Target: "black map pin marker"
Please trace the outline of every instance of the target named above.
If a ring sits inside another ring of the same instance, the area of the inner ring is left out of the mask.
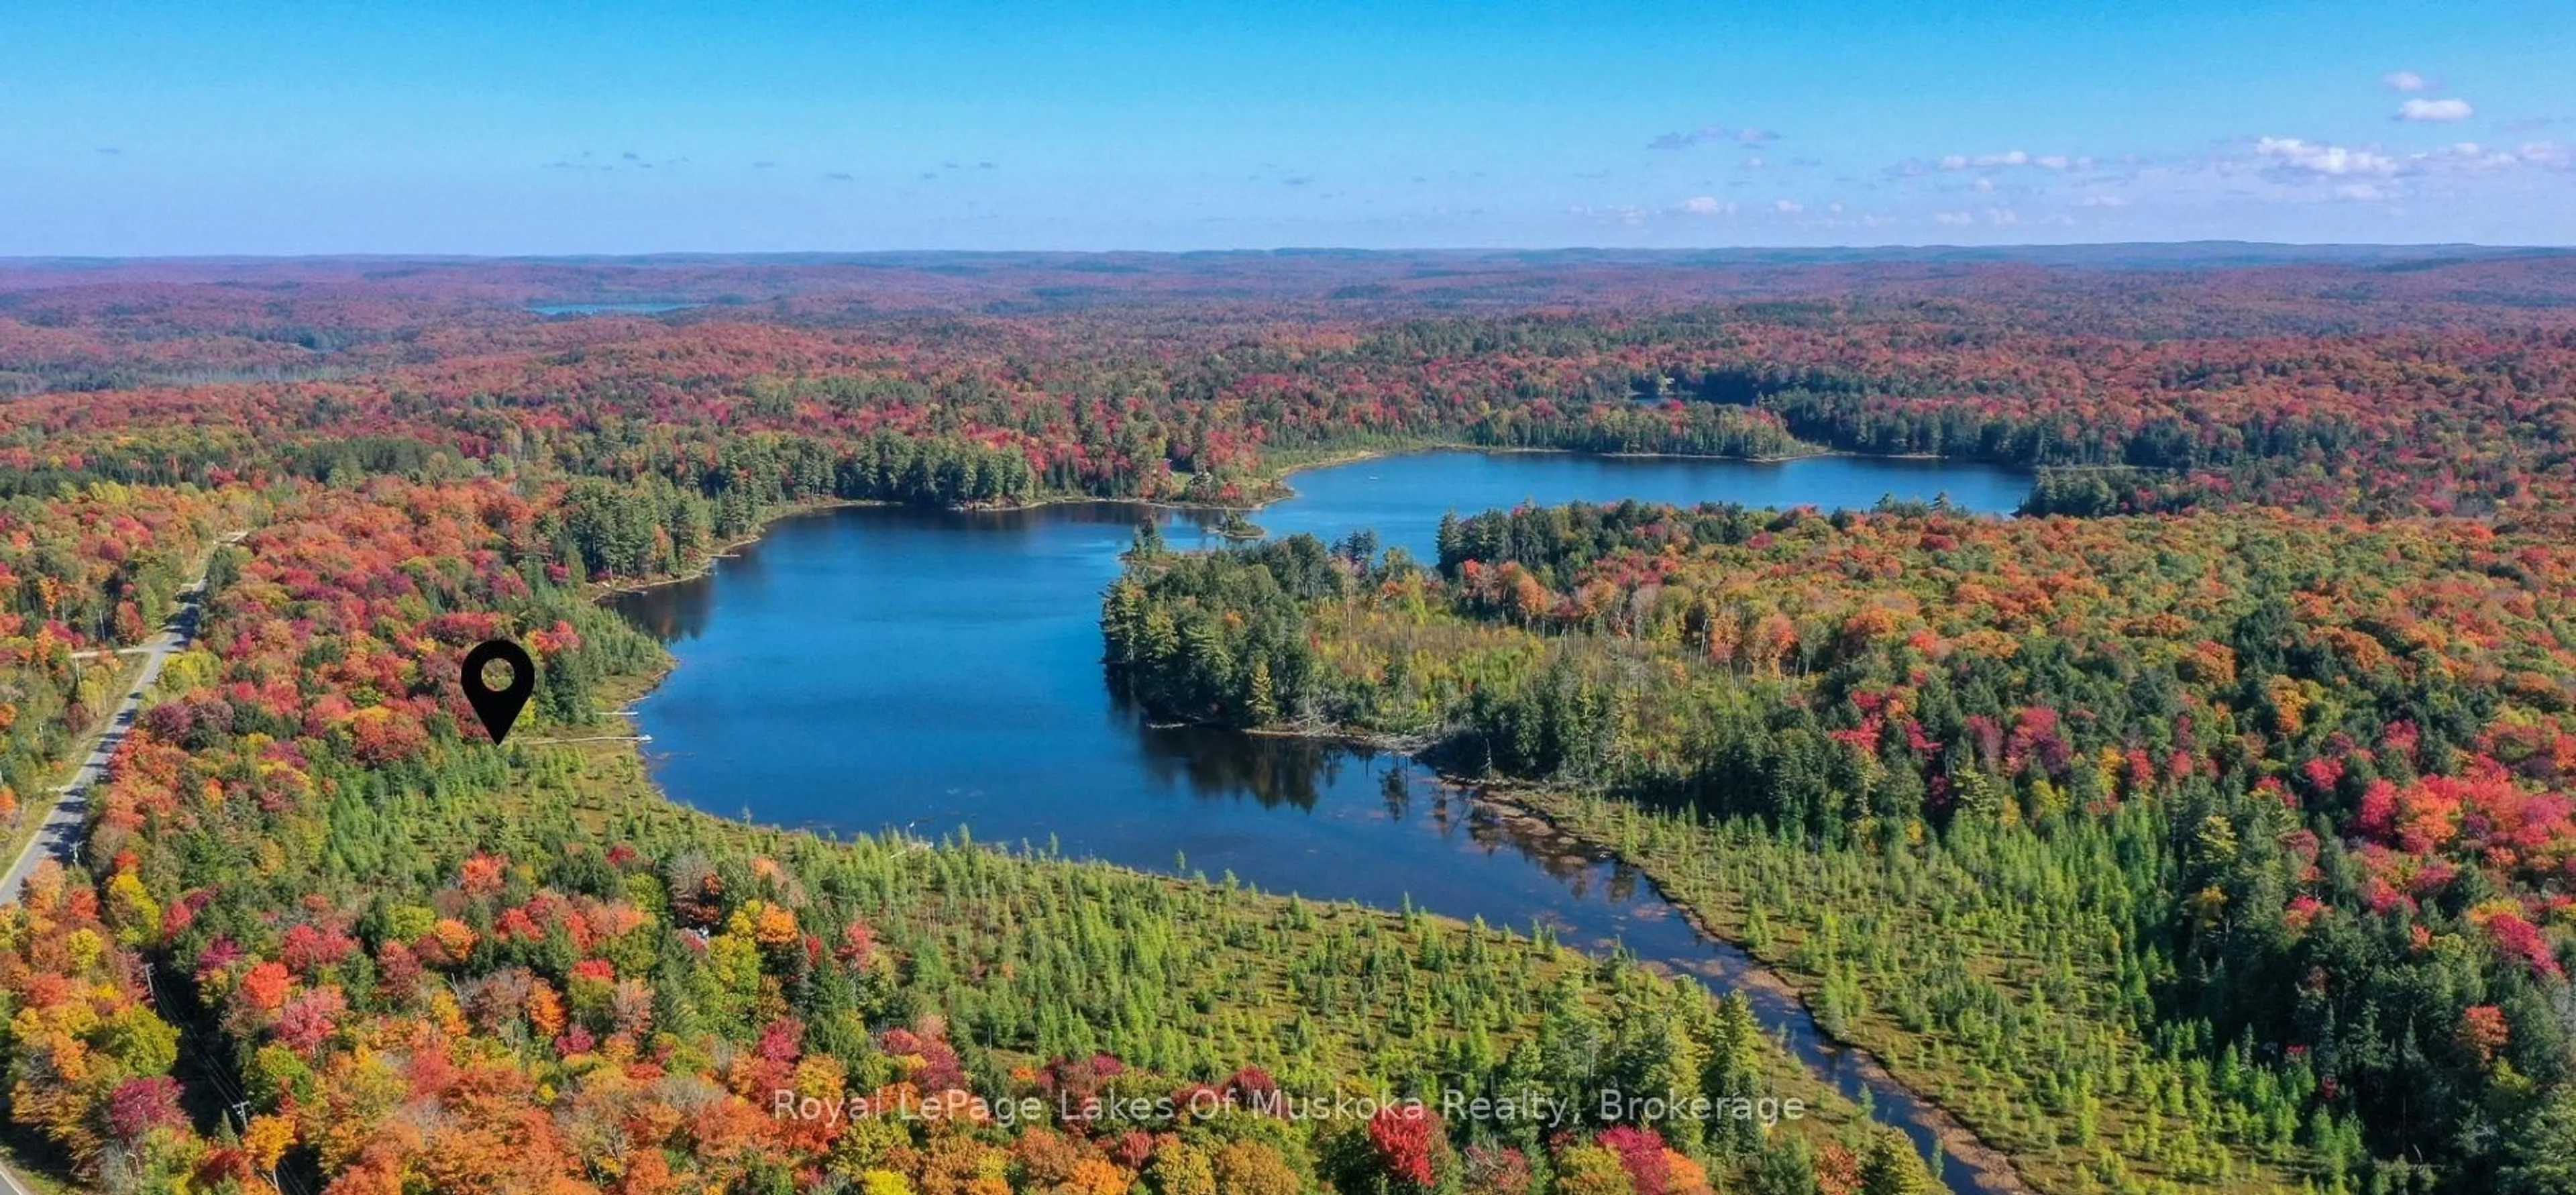
[[[535,668],[529,655],[517,644],[504,638],[481,643],[469,651],[463,662],[462,685],[466,697],[496,746],[503,741],[532,692],[535,681]],[[496,660],[507,662],[513,676],[505,688],[496,691],[486,686],[484,678],[484,666]]]

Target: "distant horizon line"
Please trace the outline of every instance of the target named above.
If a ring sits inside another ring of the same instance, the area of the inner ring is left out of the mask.
[[[201,252],[157,254],[0,254],[0,265],[16,267],[134,263],[200,263],[394,261],[609,262],[671,260],[791,260],[920,257],[1098,257],[1339,256],[1343,257],[1569,255],[1676,257],[1721,255],[1872,254],[1995,254],[2114,250],[2251,249],[2291,254],[2338,251],[2423,252],[2473,252],[2484,255],[2576,253],[2576,244],[2500,243],[2464,241],[2294,241],[2200,238],[2195,239],[2040,242],[1999,244],[1911,243],[1665,247],[1596,245],[1363,247],[1322,245],[1181,249],[955,248],[571,251],[557,252],[349,251],[294,253]]]

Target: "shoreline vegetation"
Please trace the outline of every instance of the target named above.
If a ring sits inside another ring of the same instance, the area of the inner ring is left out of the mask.
[[[1920,1103],[1931,1128],[1947,1155],[1973,1170],[1988,1190],[2023,1193],[2034,1190],[2009,1154],[1988,1144],[1977,1128],[1916,1080],[1895,1072],[1881,1055],[1884,1048],[1839,1034],[1818,1022],[1812,1001],[1823,988],[1822,979],[1792,971],[1779,950],[1757,950],[1743,935],[1741,921],[1725,925],[1701,906],[1674,896],[1652,861],[1621,850],[1616,842],[1568,816],[1558,801],[1572,794],[1543,786],[1474,781],[1441,771],[1441,780],[1470,793],[1474,800],[1506,816],[1522,816],[1543,824],[1573,843],[1599,850],[1645,876],[1661,897],[1703,937],[1732,947],[1760,964],[1746,972],[1747,981],[1796,1004],[1822,1040],[1836,1048],[1867,1077],[1903,1091]]]
[[[1431,769],[1439,782],[1466,795],[1472,804],[1505,819],[1518,818],[1543,826],[1574,847],[1593,849],[1647,877],[1662,901],[1682,916],[1702,938],[1734,949],[1757,964],[1743,973],[1742,980],[1794,1004],[1820,1039],[1847,1058],[1865,1077],[1907,1094],[1925,1110],[1924,1120],[1948,1156],[1975,1172],[1980,1187],[1997,1192],[2034,1191],[2008,1153],[1987,1144],[1977,1129],[1918,1082],[1890,1069],[1877,1046],[1833,1032],[1818,1020],[1811,1000],[1822,988],[1822,979],[1794,972],[1779,951],[1758,950],[1743,936],[1740,920],[1729,928],[1697,905],[1673,896],[1651,861],[1621,849],[1617,841],[1567,816],[1563,802],[1575,794],[1549,786],[1467,776],[1442,767],[1436,760],[1438,742],[1418,736],[1400,736],[1354,728],[1302,727],[1276,724],[1239,729],[1248,735],[1332,744],[1404,756]],[[1222,723],[1202,722],[1157,724],[1164,728]]]
[[[2034,1191],[2007,1152],[1987,1144],[1978,1130],[1920,1081],[1899,1074],[1880,1056],[1884,1047],[1833,1032],[1818,1020],[1811,999],[1823,988],[1822,978],[1793,971],[1780,951],[1758,949],[1743,936],[1741,920],[1724,926],[1707,910],[1673,895],[1651,861],[1621,849],[1617,842],[1567,816],[1563,801],[1575,794],[1551,786],[1471,776],[1443,767],[1436,758],[1442,743],[1433,736],[1392,734],[1360,727],[1271,723],[1233,729],[1248,735],[1326,743],[1402,755],[1432,768],[1439,780],[1501,817],[1521,816],[1541,822],[1577,846],[1595,849],[1647,876],[1661,898],[1706,939],[1733,948],[1759,964],[1747,973],[1746,980],[1794,1003],[1821,1039],[1843,1053],[1868,1077],[1910,1095],[1925,1109],[1929,1126],[1948,1155],[1976,1173],[1979,1184],[1996,1192]],[[1283,471],[1278,482],[1304,470],[1415,452],[1470,451],[1587,455],[1650,459],[1705,459],[1779,463],[1822,456],[1880,459],[1944,460],[1936,454],[1874,454],[1833,449],[1784,458],[1703,457],[1657,453],[1594,454],[1562,449],[1433,445],[1408,449],[1362,451]],[[1154,723],[1159,729],[1198,725],[1227,726],[1216,718]]]
[[[1926,1111],[1922,1118],[1948,1155],[1975,1173],[1980,1187],[1997,1193],[2034,1191],[2009,1153],[1988,1144],[1977,1129],[1921,1083],[1892,1069],[1881,1054],[1886,1047],[1836,1033],[1819,1020],[1811,1000],[1823,987],[1821,978],[1795,972],[1777,950],[1757,948],[1743,936],[1741,919],[1727,925],[1697,905],[1674,896],[1651,861],[1622,849],[1616,840],[1567,815],[1571,791],[1545,785],[1465,775],[1440,765],[1437,740],[1345,727],[1269,724],[1235,729],[1246,735],[1324,743],[1404,756],[1431,769],[1439,782],[1466,795],[1472,804],[1503,818],[1521,818],[1544,826],[1574,847],[1596,850],[1645,876],[1665,903],[1682,916],[1702,938],[1734,949],[1756,964],[1744,973],[1744,980],[1793,1004],[1820,1039],[1852,1062],[1865,1077],[1907,1094]],[[1154,724],[1159,728],[1225,725],[1211,720]]]
[[[1817,451],[1780,456],[1742,456],[1651,452],[1591,452],[1580,449],[1481,445],[1468,442],[1428,441],[1406,445],[1338,451],[1261,472],[1259,479],[1271,491],[1246,502],[1214,502],[1054,493],[1015,502],[958,504],[933,508],[961,514],[1012,513],[1066,505],[1104,504],[1173,511],[1250,514],[1298,497],[1290,480],[1295,474],[1367,461],[1419,454],[1466,452],[1497,455],[1556,455],[1610,459],[1729,462],[1775,466],[1821,458],[1938,462],[1976,459],[1929,453],[1873,453],[1818,446]],[[764,511],[750,531],[709,546],[702,558],[682,571],[650,578],[592,582],[601,595],[638,593],[703,577],[725,558],[764,539],[775,522],[841,509],[911,506],[895,500],[826,498],[786,504]],[[2024,468],[2035,479],[2043,472],[2118,471],[2135,466],[2051,466],[2044,470]],[[1256,538],[1268,535],[1255,526]]]

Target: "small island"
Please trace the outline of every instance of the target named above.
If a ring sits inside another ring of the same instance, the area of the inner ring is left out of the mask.
[[[1250,521],[1241,510],[1229,510],[1214,528],[1218,535],[1230,541],[1251,541],[1263,538],[1268,534],[1264,529]]]

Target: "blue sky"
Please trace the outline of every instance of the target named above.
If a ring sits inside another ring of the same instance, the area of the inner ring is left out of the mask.
[[[2576,15],[2563,0],[2294,3],[1809,0],[1800,3],[1550,4],[735,3],[0,3],[0,255],[371,252],[537,253],[898,249],[1963,244],[2216,238],[2576,243]]]

